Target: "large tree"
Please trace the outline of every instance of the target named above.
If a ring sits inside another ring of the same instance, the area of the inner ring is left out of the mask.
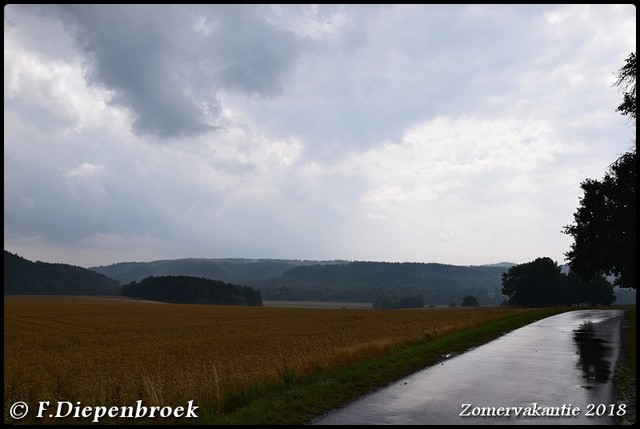
[[[610,165],[602,180],[587,179],[580,183],[585,195],[580,199],[580,205],[574,215],[574,223],[564,227],[563,233],[573,236],[574,240],[569,252],[565,253],[571,270],[585,280],[590,280],[602,275],[613,276],[615,285],[626,288],[636,289],[636,150],[634,142],[634,148],[625,153]],[[635,82],[636,78],[636,56],[633,52],[627,59],[625,65],[619,70],[616,85],[624,89],[624,102],[615,110],[632,117],[635,128],[636,108]]]
[[[553,260],[547,257],[542,257],[531,262],[514,266],[509,269],[506,273],[502,274],[502,293],[509,297],[509,304],[517,306],[530,307],[545,307],[561,305],[565,302],[566,278],[561,272],[561,267],[556,264]]]

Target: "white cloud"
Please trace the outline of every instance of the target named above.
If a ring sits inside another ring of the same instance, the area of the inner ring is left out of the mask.
[[[363,224],[354,223],[354,237],[362,237],[378,245],[362,245],[365,253],[382,246],[381,242],[400,243],[407,252],[394,259],[401,259],[413,253],[430,255],[428,249],[436,243],[450,242],[448,251],[458,263],[482,263],[483,258],[520,253],[516,246],[543,246],[541,237],[562,243],[566,242],[559,232],[565,224],[570,223],[578,196],[578,185],[584,176],[585,165],[564,165],[563,157],[574,157],[578,152],[575,144],[563,141],[553,124],[541,122],[521,122],[514,118],[488,119],[466,117],[454,118],[439,117],[408,128],[401,142],[389,142],[382,146],[354,156],[345,163],[367,183],[367,191],[362,195],[361,218]],[[379,223],[367,224],[366,220],[388,219],[394,222],[387,228],[381,229]],[[475,248],[484,244],[492,249],[473,255],[462,249]],[[600,164],[590,165],[591,172],[599,170]],[[550,256],[561,259],[562,255],[557,252]]]
[[[105,169],[103,166],[89,163],[84,163],[79,166],[68,171],[64,176],[71,177],[85,178],[94,176],[98,174]]]

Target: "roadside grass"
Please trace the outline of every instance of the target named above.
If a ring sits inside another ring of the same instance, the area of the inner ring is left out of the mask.
[[[636,365],[637,361],[636,354],[636,305],[629,306],[620,306],[625,312],[624,318],[622,324],[620,337],[621,347],[620,354],[613,379],[617,404],[626,404],[626,411],[625,415],[617,417],[618,423],[624,425],[636,424]]]
[[[284,424],[308,424],[330,411],[346,405],[361,396],[388,385],[419,370],[436,364],[447,358],[483,344],[537,320],[571,310],[567,308],[551,308],[523,314],[513,315],[490,321],[480,326],[451,333],[430,341],[415,343],[396,347],[386,354],[367,359],[358,363],[339,368],[331,373],[321,370],[314,374],[303,377],[291,377],[260,391],[242,393],[242,399],[232,406],[224,414],[218,415],[212,413],[200,419],[198,424],[257,425]]]

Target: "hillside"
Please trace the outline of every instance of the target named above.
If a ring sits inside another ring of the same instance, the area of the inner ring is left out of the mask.
[[[425,304],[441,305],[460,304],[465,296],[472,295],[483,305],[499,304],[506,298],[501,293],[501,275],[508,270],[508,266],[459,266],[431,263],[352,262],[347,264],[330,265],[299,266],[289,270],[279,277],[266,280],[259,285],[263,293],[263,298],[269,300],[303,300],[373,302],[385,297],[396,299],[423,294]]]
[[[119,281],[123,284],[141,280],[150,276],[184,276],[201,277],[231,283],[253,286],[267,279],[279,277],[292,268],[299,266],[322,264],[343,264],[347,261],[316,261],[265,259],[219,259],[189,258],[191,259],[163,260],[148,262],[126,262],[103,266],[90,267],[89,269]]]
[[[215,259],[194,258],[190,259],[164,260],[148,262],[126,262],[103,266],[91,267],[90,269],[117,280],[122,284],[138,281],[151,276],[191,276],[250,286],[262,291],[263,300],[290,300],[372,302],[387,297],[396,299],[423,294],[426,304],[442,305],[459,304],[466,295],[473,295],[484,305],[501,303],[505,298],[501,293],[501,275],[513,264],[503,263],[487,266],[459,266],[431,263],[351,262],[341,260],[322,261],[265,259]]]
[[[118,282],[108,277],[90,270],[73,265],[30,261],[4,250],[4,295],[117,295],[121,292]]]
[[[516,264],[504,262],[489,265],[471,266],[460,266],[432,263],[351,262],[342,260],[322,261],[274,259],[253,259],[235,258],[219,259],[191,258],[145,262],[127,262],[88,268],[95,274],[106,276],[122,285],[133,282],[139,282],[148,277],[185,276],[209,279],[231,284],[248,286],[261,292],[262,299],[269,300],[353,302],[371,303],[387,298],[393,300],[422,295],[425,305],[460,305],[464,297],[471,295],[482,305],[500,305],[506,298],[502,293],[502,275]],[[66,287],[64,292],[56,292],[65,284],[73,285],[67,281],[60,282],[55,276],[44,276],[48,280],[53,280],[53,286],[43,286],[43,280],[30,271],[42,272],[44,267],[61,264],[32,263],[9,253],[15,259],[30,264],[23,274],[19,268],[7,268],[7,253],[5,250],[5,294],[71,294],[114,294],[107,291],[97,292],[94,286],[79,292],[74,286]],[[635,302],[635,292],[616,289],[617,303]],[[78,267],[73,269],[88,271]],[[108,284],[115,285],[107,279]]]

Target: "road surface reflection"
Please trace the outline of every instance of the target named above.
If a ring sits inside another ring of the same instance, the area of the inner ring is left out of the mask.
[[[579,356],[578,367],[582,370],[584,378],[589,381],[594,381],[598,383],[604,383],[608,381],[611,375],[610,365],[609,364],[612,348],[609,341],[597,337],[593,322],[587,321],[574,331],[573,339],[577,347]]]

